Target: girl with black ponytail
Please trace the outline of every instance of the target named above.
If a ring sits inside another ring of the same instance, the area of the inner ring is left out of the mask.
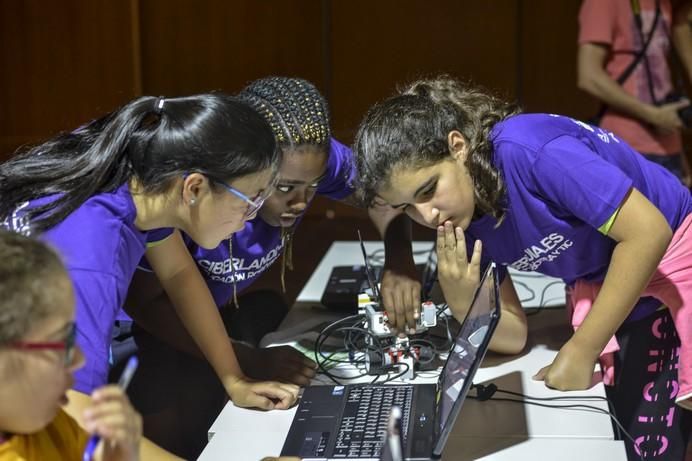
[[[202,247],[213,248],[244,225],[271,192],[280,158],[270,127],[251,107],[236,99],[218,93],[178,98],[143,97],[96,121],[33,148],[0,165],[0,222],[8,229],[37,236],[55,248],[63,258],[75,288],[76,299],[77,343],[85,353],[87,365],[75,373],[75,383],[66,410],[80,422],[91,391],[107,382],[110,334],[116,316],[123,304],[132,275],[145,252],[148,233],[153,229],[170,228],[168,239],[148,252],[148,259],[172,299],[194,299],[204,306],[209,293],[176,228],[181,230]],[[178,315],[219,376],[228,394],[237,405],[270,408],[288,408],[295,400],[298,387],[270,382],[250,382],[240,369],[217,310],[198,308],[193,312],[178,310]]]
[[[266,334],[275,330],[287,312],[287,306],[278,290],[245,291],[275,262],[281,265],[281,287],[285,287],[286,269],[291,269],[293,234],[316,195],[352,204],[355,169],[351,149],[332,138],[326,100],[314,85],[300,78],[270,77],[252,81],[237,96],[258,111],[269,124],[283,155],[276,188],[254,219],[247,221],[244,228],[211,250],[185,238],[188,246],[226,324],[229,336],[236,340],[235,348],[245,372],[258,379],[276,379],[305,386],[315,374],[315,363],[291,347],[257,348],[259,341]],[[156,373],[142,374],[133,383],[132,401],[146,403],[142,410],[147,435],[147,421],[156,419],[159,423],[161,437],[157,441],[188,458],[196,458],[206,442],[206,429],[218,414],[224,401],[212,396],[215,377],[200,364],[199,354],[174,313],[171,300],[154,278],[143,271],[136,272],[126,305],[133,307],[132,316],[141,328],[135,327],[134,334],[138,344],[148,345],[141,353],[152,356],[148,363],[156,364]],[[406,290],[419,304],[420,284],[416,276],[410,279],[401,276],[399,290]],[[388,216],[374,214],[372,219],[385,229]],[[391,290],[391,275],[383,281],[384,291]],[[175,380],[179,391],[168,385],[177,376],[186,376],[185,380]],[[166,389],[157,392],[155,401],[150,397],[154,390]],[[189,427],[198,427],[199,431],[191,434]],[[180,395],[195,396],[183,400]]]

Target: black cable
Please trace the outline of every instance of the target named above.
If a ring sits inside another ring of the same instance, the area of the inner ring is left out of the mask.
[[[561,280],[556,280],[558,281],[553,281],[544,286],[543,291],[542,289],[541,297],[539,301],[539,307],[540,309],[544,308],[547,301],[546,300],[545,296],[548,290],[549,289],[553,286],[560,285],[564,285],[564,282]]]
[[[375,374],[374,383],[385,376],[385,382],[397,379],[407,374],[410,370],[410,364],[403,362],[399,362],[388,365],[384,365],[384,358],[394,346],[390,337],[379,338],[366,328],[366,317],[362,314],[356,314],[334,321],[322,329],[315,340],[313,355],[318,368],[318,373],[322,374],[338,385],[342,385],[342,380],[352,380]],[[448,305],[437,306],[436,318],[440,321],[444,321],[446,337],[442,337],[435,335],[429,330],[424,333],[410,337],[407,347],[401,349],[406,355],[411,357],[416,364],[426,365],[433,362],[436,356],[448,353],[454,343],[448,316],[443,314]],[[351,376],[342,376],[327,369],[328,365],[337,365],[346,363],[351,364],[361,373]],[[324,351],[325,341],[337,334],[342,334],[343,348],[328,352]],[[372,372],[373,367],[366,364],[369,359],[368,354],[381,357],[382,363],[379,367],[386,372],[377,374]],[[433,353],[432,357],[421,360],[413,353],[412,347],[428,347]],[[340,352],[347,354],[348,359],[334,358]],[[442,343],[435,343],[434,338],[444,339]],[[362,354],[363,358],[356,358],[358,354]]]
[[[554,298],[545,298],[546,294],[549,289],[554,286],[564,284],[564,282],[560,280],[556,280],[551,282],[550,282],[543,287],[539,301],[538,307],[527,311],[527,316],[531,315],[535,315],[543,311],[546,306],[547,302]]]
[[[536,273],[537,274],[529,273],[521,273],[519,274],[514,274],[512,278],[513,283],[521,287],[530,293],[530,297],[519,299],[522,304],[536,299],[536,292],[527,283],[522,281],[521,278],[530,279],[540,279],[545,277],[545,275]],[[538,307],[527,309],[527,316],[535,315],[541,312],[546,306],[548,302],[558,298],[546,298],[546,295],[549,289],[554,286],[564,284],[563,280],[554,280],[545,285],[542,289],[539,300]]]
[[[406,351],[413,359],[415,363],[426,365],[433,362],[435,358],[439,354],[433,343],[429,342],[430,341],[420,339],[415,341],[409,342],[409,346]],[[422,354],[421,347],[429,347],[433,352],[430,358],[426,359],[421,359]],[[415,354],[411,353],[414,352],[416,347],[420,348],[419,349],[417,358]]]
[[[444,313],[449,307],[447,303],[443,303],[436,306],[436,315],[438,318],[442,315],[444,314]]]
[[[389,377],[386,378],[382,383],[386,383],[397,379],[405,375],[409,371],[410,367],[407,363],[403,362],[400,362],[396,364],[398,366],[403,365],[406,367],[405,370],[393,376]]]
[[[338,379],[350,379],[333,374],[325,368],[325,364],[329,362],[342,363],[343,361],[332,359],[333,355],[341,351],[332,352],[327,358],[322,351],[322,346],[330,336],[338,330],[342,329],[341,325],[350,321],[354,323],[346,329],[358,328],[354,326],[360,324],[364,321],[364,316],[357,314],[340,319],[326,326],[318,335],[315,341],[314,350],[314,356],[319,372],[323,374],[338,385],[342,384]],[[352,379],[360,376],[350,377]]]
[[[365,355],[369,352],[374,352],[384,356],[389,346],[384,347],[378,337],[366,329],[355,325],[364,324],[364,315],[354,315],[334,322],[323,329],[318,336],[315,342],[314,356],[319,369],[319,373],[323,374],[338,385],[344,384],[339,380],[349,380],[356,379],[371,375],[368,371],[354,376],[340,376],[329,371],[325,367],[325,363],[352,363],[358,370],[366,363],[365,359],[357,360],[349,356],[353,353],[361,353]],[[343,351],[335,351],[327,356],[322,352],[323,343],[334,333],[345,333],[344,342],[346,346]],[[390,372],[377,374],[371,383],[376,383],[383,375],[387,375],[385,382],[401,377],[408,372],[409,365],[402,362],[389,367],[392,371],[400,365],[406,366],[405,370],[393,376],[389,376]],[[362,347],[354,343],[358,339],[353,337],[353,333],[358,333],[361,338],[370,338],[371,344],[364,343]],[[333,355],[340,352],[348,352],[349,360],[333,359]],[[356,320],[349,326],[339,326],[350,320]],[[349,346],[358,346],[357,349],[350,349]]]
[[[364,338],[371,334],[369,331],[364,328],[365,320],[362,321],[363,326],[359,327],[355,325],[348,327],[341,327],[334,330],[333,333],[346,332],[344,336],[344,345],[347,352],[356,352],[362,349],[365,345]],[[363,345],[359,345],[359,341],[363,341]]]
[[[588,400],[599,400],[606,401],[611,408],[609,398],[600,396],[572,396],[540,397],[533,397],[517,392],[501,389],[492,383],[487,385],[472,385],[471,389],[476,389],[477,396],[468,396],[469,398],[483,401],[487,400],[513,402],[517,403],[534,405],[547,408],[564,409],[568,409],[597,412],[603,414],[607,414],[616,425],[623,435],[637,448],[637,445],[634,439],[624,427],[613,412],[595,406],[583,404],[571,404],[561,405],[542,403],[540,402],[551,401]],[[520,397],[518,399],[507,398],[501,397],[493,397],[498,392]],[[641,451],[639,451],[639,458],[644,461]]]
[[[443,354],[448,353],[449,348],[440,348],[431,341],[423,338],[418,339],[410,340],[409,344],[412,346],[419,346],[421,345],[429,347],[433,350],[434,354],[432,358],[428,360],[424,361],[416,360],[424,364],[430,363],[434,360],[436,356]]]
[[[499,388],[495,388],[495,392],[498,392],[516,396],[530,400],[543,401],[566,400],[596,400],[608,402],[610,401],[604,396],[592,396],[586,395],[576,396],[572,395],[566,396],[544,397],[537,397],[531,396],[517,392],[506,390]]]
[[[528,298],[522,298],[520,299],[520,303],[526,303],[531,301],[535,299],[536,297],[535,291],[531,288],[530,288],[528,284],[519,280],[513,279],[512,282],[513,282],[515,286],[520,286],[531,294]]]
[[[343,359],[333,358],[334,355],[345,352],[343,351],[334,351],[329,355],[325,357],[323,356],[324,361],[327,362],[340,364],[338,363],[348,363],[348,364],[356,362],[360,363],[360,360]]]

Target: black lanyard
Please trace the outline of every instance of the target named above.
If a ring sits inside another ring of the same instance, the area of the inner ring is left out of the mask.
[[[655,0],[655,15],[648,35],[646,38],[643,28],[643,23],[641,15],[641,6],[639,0],[630,0],[632,11],[642,45],[642,49],[641,50],[635,59],[634,66],[642,59],[646,75],[647,85],[652,103],[657,104],[658,102],[654,92],[652,75],[646,52],[658,25],[661,13],[660,0]]]
[[[661,12],[660,5],[660,0],[656,0],[655,5],[655,14],[651,29],[648,37],[644,38],[643,24],[641,16],[641,9],[639,0],[630,0],[632,10],[642,44],[642,48],[638,51],[632,51],[634,58],[627,67],[615,80],[619,85],[623,85],[642,60],[644,61],[647,78],[648,88],[653,102],[657,103],[654,94],[650,69],[646,57],[646,51],[654,35],[655,30],[658,25]],[[608,104],[601,104],[597,115],[590,120],[592,124],[599,125],[602,118],[608,109]]]

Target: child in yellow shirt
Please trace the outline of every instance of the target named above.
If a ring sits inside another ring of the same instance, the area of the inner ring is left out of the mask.
[[[72,285],[58,256],[43,243],[17,234],[0,231],[0,461],[63,460],[81,460],[90,433],[99,435],[102,441],[96,452],[96,459],[108,461],[135,461],[139,459],[138,449],[141,436],[141,418],[133,409],[123,391],[116,386],[107,386],[97,389],[92,395],[94,404],[84,412],[86,432],[60,407],[67,403],[66,392],[72,386],[72,373],[85,363],[81,351],[75,346],[74,297]]]

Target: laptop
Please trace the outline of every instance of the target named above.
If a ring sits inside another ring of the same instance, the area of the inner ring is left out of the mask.
[[[381,453],[387,418],[392,407],[397,405],[402,411],[404,460],[426,460],[439,458],[468,391],[472,384],[473,377],[487,350],[490,339],[500,318],[498,278],[496,266],[492,262],[485,271],[468,312],[460,327],[436,384],[363,384],[316,386],[305,387],[281,454],[283,456],[296,456],[311,460],[378,460]]]

